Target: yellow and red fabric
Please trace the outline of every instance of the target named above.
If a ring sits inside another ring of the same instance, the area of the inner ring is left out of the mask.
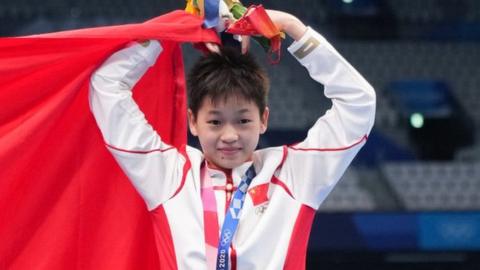
[[[271,63],[277,63],[280,59],[280,52],[282,33],[278,29],[270,18],[265,10],[262,5],[254,6],[250,6],[242,17],[234,23],[228,27],[227,32],[232,34],[243,35],[249,35],[251,36],[260,35],[269,39],[270,41],[270,53],[277,55],[275,58],[270,58]]]

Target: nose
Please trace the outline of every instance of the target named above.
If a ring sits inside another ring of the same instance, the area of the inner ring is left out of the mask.
[[[238,138],[238,133],[236,129],[231,125],[225,125],[220,139],[225,143],[233,143],[237,141],[239,137]]]

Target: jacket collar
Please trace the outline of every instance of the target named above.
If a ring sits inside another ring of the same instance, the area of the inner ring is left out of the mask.
[[[213,186],[222,186],[226,185],[228,176],[231,176],[234,186],[238,186],[243,176],[247,170],[252,164],[252,161],[248,161],[235,168],[231,169],[227,169],[215,168],[212,164],[205,160],[205,166],[207,173],[211,180]]]

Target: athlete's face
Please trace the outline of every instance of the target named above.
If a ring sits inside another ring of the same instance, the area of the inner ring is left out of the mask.
[[[205,98],[195,118],[191,110],[188,111],[190,132],[194,135],[198,137],[206,159],[210,162],[221,168],[230,169],[234,168],[251,159],[253,152],[256,148],[259,140],[259,136],[265,132],[267,128],[268,118],[269,112],[267,107],[261,116],[259,110],[256,104],[240,97],[228,97],[226,100],[220,99],[214,104],[210,98]]]

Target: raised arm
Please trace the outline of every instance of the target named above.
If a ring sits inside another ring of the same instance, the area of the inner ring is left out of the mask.
[[[293,56],[307,69],[311,77],[316,81],[324,85],[324,95],[331,100],[333,105],[314,125],[309,131],[305,141],[288,148],[286,159],[279,178],[283,178],[292,190],[292,194],[300,201],[312,207],[317,208],[341,177],[352,160],[366,140],[374,122],[376,97],[372,87],[333,47],[325,38],[310,28],[306,28],[297,18],[287,20],[289,27],[288,33],[297,40],[288,49]]]
[[[89,101],[91,110],[101,131],[107,147],[143,198],[150,210],[154,208],[172,196],[180,181],[180,173],[185,160],[176,149],[162,142],[160,137],[146,120],[144,115],[132,97],[132,90],[135,85],[146,72],[155,62],[162,50],[161,44],[157,41],[149,41],[144,43],[134,43],[115,53],[106,60],[100,68],[95,71],[91,78]]]

